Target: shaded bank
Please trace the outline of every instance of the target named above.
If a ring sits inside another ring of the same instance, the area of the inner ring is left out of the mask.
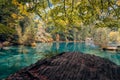
[[[74,52],[69,53],[67,52],[68,53],[64,53],[57,55],[57,56],[42,60],[40,60],[36,63],[30,66],[25,68],[14,74],[8,77],[6,80],[120,80],[120,67],[115,64],[112,62],[106,59],[101,58],[93,55],[85,54]]]

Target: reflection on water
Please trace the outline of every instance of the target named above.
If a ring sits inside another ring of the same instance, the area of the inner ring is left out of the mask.
[[[54,51],[56,53],[67,52],[82,52],[88,54],[96,55],[101,57],[106,58],[114,62],[119,65],[120,65],[120,54],[116,52],[105,52],[100,50],[98,46],[93,47],[89,45],[85,45],[84,43],[80,43],[76,42],[76,43],[71,42],[67,43],[64,42],[60,43],[38,43],[36,47],[19,46],[15,46],[9,47],[4,48],[4,50],[0,51],[0,79],[1,79],[6,77],[12,73],[13,73],[19,70],[20,69],[30,65],[31,64],[35,63],[38,60],[44,57],[44,54],[50,54],[51,52],[51,55]]]

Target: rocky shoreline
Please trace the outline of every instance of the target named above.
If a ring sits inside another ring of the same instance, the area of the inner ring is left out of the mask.
[[[30,65],[30,66],[23,69],[19,71],[14,74],[10,75],[6,80],[120,80],[120,66],[119,66],[108,60],[103,58],[98,57],[93,55],[85,54],[77,52],[65,52],[53,57],[42,60],[40,60],[34,64]]]

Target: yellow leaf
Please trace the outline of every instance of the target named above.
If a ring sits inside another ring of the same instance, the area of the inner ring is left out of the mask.
[[[16,0],[12,0],[12,3],[15,5],[19,5],[18,1]]]
[[[115,3],[119,6],[120,6],[120,0],[119,0]]]
[[[18,16],[14,13],[12,13],[11,16],[12,18],[16,19],[17,17]]]

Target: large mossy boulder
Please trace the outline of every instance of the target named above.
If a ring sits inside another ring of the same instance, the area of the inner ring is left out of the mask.
[[[106,59],[102,58],[92,55],[79,53],[75,52],[70,53],[66,52],[68,53],[63,53],[58,55],[51,58],[43,59],[45,60],[40,60],[34,64],[21,70],[14,74],[8,77],[6,80],[120,80],[120,66],[117,65],[110,61]]]

